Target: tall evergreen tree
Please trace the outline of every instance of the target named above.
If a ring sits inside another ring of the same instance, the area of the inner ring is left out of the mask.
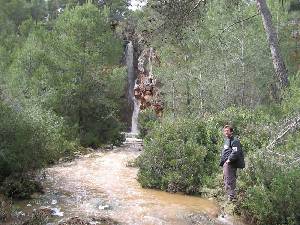
[[[272,23],[272,17],[269,9],[265,0],[257,0],[257,4],[258,10],[259,10],[262,17],[264,27],[269,45],[272,57],[272,59],[275,71],[281,88],[286,87],[288,84],[288,73],[283,59],[279,48],[279,43],[278,41],[276,32]]]

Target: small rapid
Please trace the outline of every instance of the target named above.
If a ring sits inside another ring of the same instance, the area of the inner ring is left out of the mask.
[[[24,212],[37,207],[44,206],[49,206],[56,210],[56,216],[54,222],[58,222],[65,218],[77,216],[83,218],[110,218],[122,224],[133,225],[180,225],[203,224],[232,224],[230,220],[219,217],[220,211],[218,204],[213,200],[204,199],[199,197],[183,195],[184,194],[173,194],[161,191],[149,189],[143,189],[137,181],[137,177],[138,169],[131,166],[133,161],[141,154],[141,140],[127,134],[128,138],[123,146],[110,151],[100,151],[85,155],[71,162],[60,163],[46,170],[46,174],[43,184],[45,188],[45,194],[40,196],[33,200],[24,202],[20,206]]]

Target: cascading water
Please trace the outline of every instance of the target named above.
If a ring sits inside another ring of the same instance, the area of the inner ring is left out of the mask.
[[[132,122],[131,133],[134,134],[139,134],[138,125],[138,117],[140,109],[140,102],[136,99],[135,98],[133,99],[134,105],[134,109],[132,117]]]
[[[132,100],[134,108],[132,116],[132,118],[131,133],[134,134],[138,135],[139,134],[138,125],[138,117],[140,109],[140,102],[134,97],[133,92],[135,84],[134,72],[133,59],[133,46],[132,42],[130,42],[127,44],[126,55],[126,60],[128,76],[129,90],[128,88],[129,96],[130,100]]]

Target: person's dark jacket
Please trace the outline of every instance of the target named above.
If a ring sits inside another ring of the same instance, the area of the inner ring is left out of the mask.
[[[228,138],[225,139],[224,144],[224,145],[221,156],[220,166],[223,166],[225,162],[229,159],[230,163],[230,165],[236,168],[243,168],[245,167],[244,156],[243,152],[242,147],[239,140],[235,137],[231,137],[230,139]]]

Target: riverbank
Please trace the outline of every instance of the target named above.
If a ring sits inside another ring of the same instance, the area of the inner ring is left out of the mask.
[[[42,181],[45,193],[36,195],[33,199],[24,201],[15,202],[14,207],[15,211],[18,215],[18,221],[21,221],[33,213],[39,211],[48,211],[48,223],[53,224],[69,224],[65,221],[76,221],[76,218],[86,222],[85,224],[137,224],[141,225],[156,224],[186,225],[193,224],[239,224],[238,221],[230,217],[223,218],[218,203],[212,199],[205,199],[193,196],[189,196],[181,194],[172,194],[165,192],[149,189],[142,189],[136,179],[138,169],[128,165],[140,154],[141,147],[140,143],[133,145],[127,144],[125,146],[108,151],[97,151],[81,156],[70,162],[62,162],[52,167],[45,170],[45,175]],[[5,224],[13,224],[9,222]]]

